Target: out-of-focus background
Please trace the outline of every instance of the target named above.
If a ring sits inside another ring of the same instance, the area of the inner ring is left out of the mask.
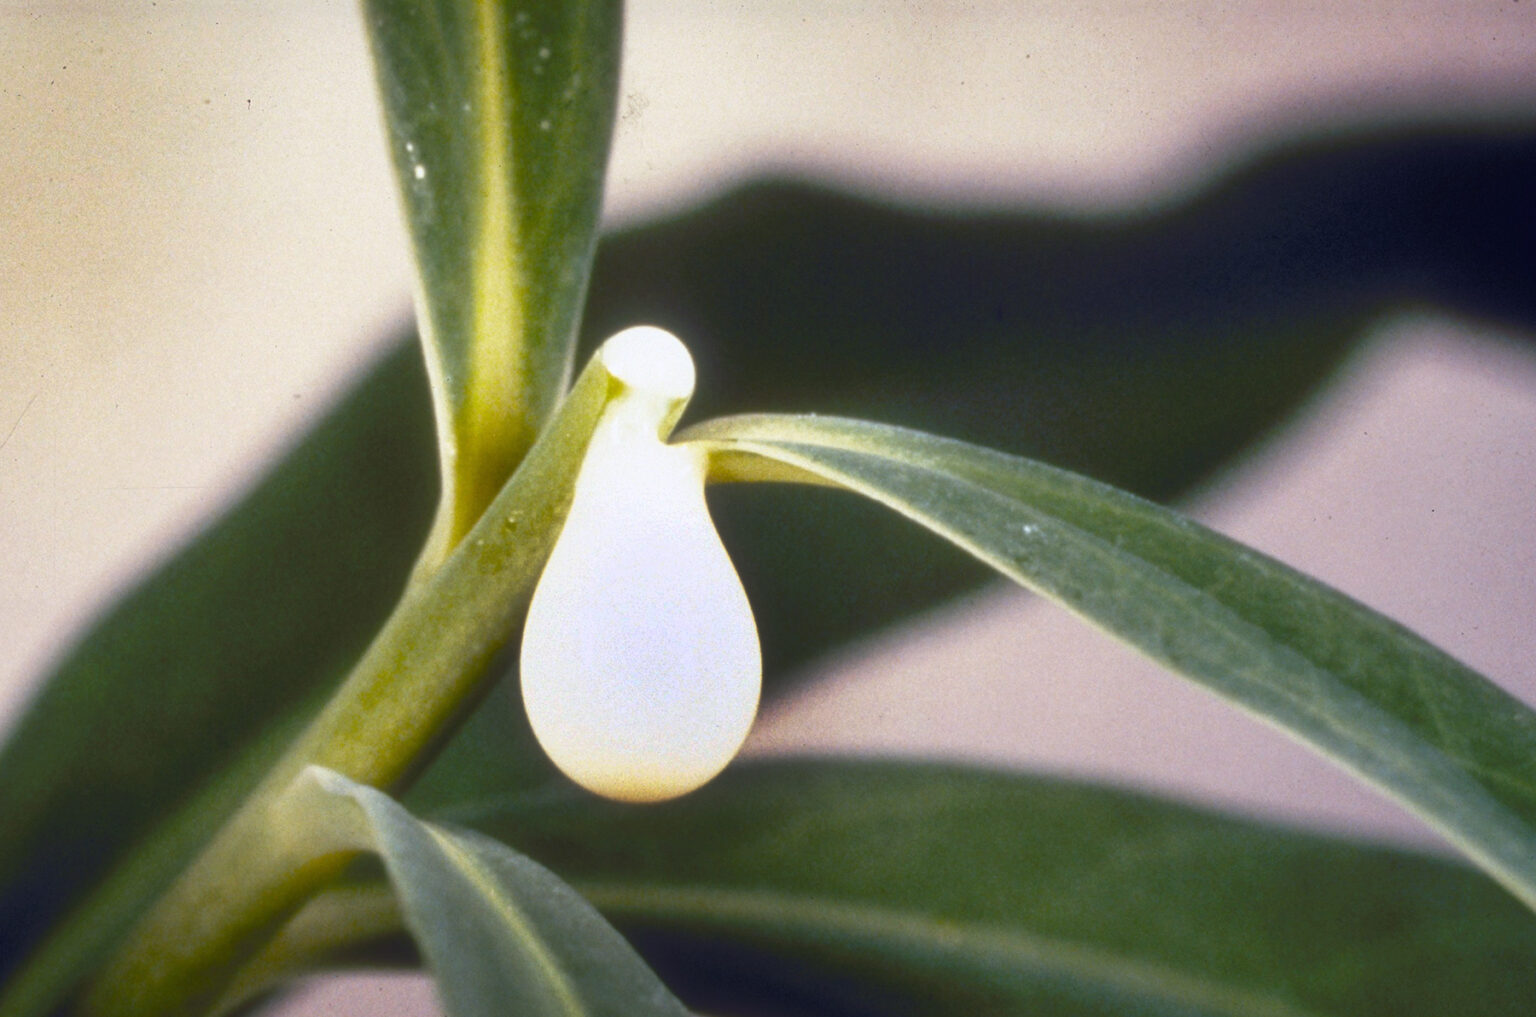
[[[360,18],[350,2],[0,3],[0,730],[11,722],[36,678],[90,616],[226,506],[388,341],[408,315],[409,261],[385,155]],[[796,175],[911,203],[1079,217],[1175,205],[1278,139],[1316,138],[1385,125],[1532,129],[1536,116],[1536,5],[1516,0],[1404,0],[1393,5],[1201,0],[1176,3],[956,3],[637,0],[629,5],[623,92],[608,194],[608,218],[622,226],[695,205],[762,174]],[[1536,701],[1536,324],[1428,304],[1382,314],[1338,378],[1297,421],[1185,502],[1197,516],[1396,617],[1530,701]],[[1428,831],[1275,734],[1150,667],[1060,612],[1013,591],[988,590],[816,667],[825,676],[764,716],[750,750],[911,753],[1039,768],[1136,784],[1261,815],[1432,845]],[[431,995],[417,980],[347,981],[305,994],[296,1014],[429,1009]]]

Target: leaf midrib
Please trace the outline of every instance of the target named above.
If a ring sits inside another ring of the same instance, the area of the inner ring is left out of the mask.
[[[518,344],[510,337],[525,337],[523,266],[520,259],[512,164],[512,137],[508,125],[516,97],[506,49],[504,14],[495,4],[476,3],[472,14],[478,42],[473,83],[478,120],[475,136],[475,177],[479,194],[473,226],[468,353],[455,469],[461,494],[455,531],[467,531],[502,479],[499,472],[516,449],[509,447],[526,439],[527,367],[516,355]]]
[[[1321,711],[1310,702],[1313,691],[1260,677],[1255,683],[1243,672],[1227,671],[1225,680],[1214,680],[1214,672],[1140,643],[1083,609],[1068,603],[1068,609],[1167,665],[1293,736],[1302,737],[1331,758],[1416,814],[1525,903],[1536,909],[1536,864],[1529,855],[1529,822],[1517,808],[1493,795],[1458,758],[1359,691],[1344,683],[1326,665],[1259,629],[1251,645],[1267,642],[1278,656],[1294,656],[1287,668],[1294,676],[1323,681],[1332,687]],[[1107,547],[1102,537],[1051,511],[1036,509],[1012,491],[990,486],[973,471],[951,469],[936,458],[878,441],[861,448],[858,437],[790,431],[791,437],[731,432],[701,424],[690,437],[787,464],[873,499],[942,536],[1021,584],[1066,602],[1028,574],[1021,563],[999,553],[947,517],[869,480],[858,467],[874,457],[919,474],[938,477],[979,499],[1006,502],[1072,532],[1084,549]],[[1240,612],[1134,552],[1125,552],[1151,574],[1140,577],[1169,596],[1203,596],[1221,613],[1228,615],[1228,628],[1253,627]],[[1391,738],[1351,737],[1375,724],[1393,729]],[[1262,700],[1289,705],[1294,716],[1270,715]],[[856,465],[836,464],[830,456],[852,457]],[[1340,713],[1346,705],[1357,714],[1352,721]],[[1324,730],[1343,737],[1321,738]],[[753,424],[770,418],[742,418]]]
[[[540,936],[535,933],[527,917],[493,876],[487,873],[484,865],[450,835],[428,824],[423,824],[424,829],[449,863],[481,896],[495,911],[507,929],[514,934],[543,977],[543,985],[549,990],[561,1012],[577,1017],[585,1017],[589,1013],[568,973]]]

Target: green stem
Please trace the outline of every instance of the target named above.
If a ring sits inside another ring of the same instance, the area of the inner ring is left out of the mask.
[[[237,970],[319,889],[339,874],[350,856],[312,833],[284,794],[304,768],[315,763],[371,786],[390,787],[408,775],[469,709],[486,686],[488,665],[512,632],[568,510],[572,483],[590,435],[618,384],[596,357],[517,471],[442,567],[411,587],[342,687],[199,857],[147,913],[92,984],[78,1009],[93,1017],[191,1017],[211,1010]]]

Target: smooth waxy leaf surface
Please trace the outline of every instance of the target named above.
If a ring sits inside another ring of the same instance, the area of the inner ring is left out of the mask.
[[[419,275],[418,316],[434,388],[446,491],[434,552],[440,555],[471,527],[553,410],[567,382],[596,234],[617,91],[620,3],[610,0],[515,5],[475,0],[367,0],[365,7],[396,168],[414,244]]]
[[[685,1011],[622,938],[589,904],[550,872],[498,842],[479,834],[421,822],[383,793],[318,768],[305,775],[330,802],[321,806],[321,822],[331,823],[351,846],[375,852],[382,858],[405,923],[437,979],[439,995],[451,1017],[500,1017],[509,1013],[534,1017],[619,1017],[685,1017]]]
[[[546,861],[621,925],[679,994],[702,1013],[973,1015],[979,1013],[1064,1017],[1129,1013],[1338,1017],[1524,1014],[1536,985],[1536,918],[1484,876],[1453,861],[1238,819],[1137,794],[1069,781],[934,764],[824,760],[741,763],[693,796],[642,809],[560,793],[492,801],[451,814]],[[328,957],[411,964],[386,881],[361,871],[296,918],[265,967],[269,978],[305,970]]]
[[[1234,819],[1137,795],[1063,781],[923,764],[823,761],[739,764],[693,796],[640,809],[588,799],[462,811],[458,817],[546,862],[627,930],[690,1005],[707,1012],[753,1012],[750,1001],[802,999],[802,1012],[1085,1015],[1130,1013],[1342,1017],[1526,1013],[1536,985],[1536,919],[1483,875],[1457,863]]]
[[[1161,507],[1074,474],[1019,458],[890,426],[830,418],[757,416],[712,421],[679,436],[707,443],[717,454],[722,475],[773,480],[789,470],[866,495],[933,530],[1015,580],[1055,600],[1172,669],[1255,712],[1373,783],[1425,818],[1526,903],[1536,907],[1536,714],[1498,687],[1396,624],[1321,584]]]
[[[600,245],[583,329],[590,344],[637,320],[664,325],[686,340],[702,367],[693,420],[749,411],[814,412],[890,422],[1053,463],[1164,503],[1178,497],[1291,413],[1381,323],[1428,307],[1491,324],[1514,342],[1536,333],[1536,231],[1530,230],[1536,157],[1536,120],[1495,125],[1292,126],[1218,152],[1153,201],[1070,212],[1045,204],[912,202],[854,180],[839,187],[786,178],[757,179],[677,215],[619,230]],[[982,582],[986,571],[940,542],[905,539],[900,521],[857,499],[806,498],[799,492],[719,489],[712,509],[757,610],[768,671],[781,674],[833,646]]]

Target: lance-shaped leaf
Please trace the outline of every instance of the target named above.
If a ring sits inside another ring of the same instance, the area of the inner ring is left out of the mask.
[[[365,4],[394,158],[418,265],[418,317],[434,388],[445,495],[427,562],[435,562],[465,533],[500,487],[558,401],[570,374],[572,351],[600,215],[602,185],[616,101],[620,11],[614,0],[512,5],[496,0],[370,0]]]
[[[682,997],[702,1012],[943,1015],[1008,1014],[1054,1017],[1135,1013],[1224,1015],[1230,1017],[1436,1017],[1445,1013],[1525,1014],[1536,987],[1536,918],[1480,873],[1448,860],[1240,820],[1142,795],[1061,780],[932,764],[826,760],[741,764],[693,796],[640,809],[584,798],[504,800],[457,816],[549,863],[626,930]],[[268,962],[293,971],[339,947],[392,947],[402,919],[390,913],[382,880],[337,890],[300,915]]]
[[[899,428],[832,418],[756,416],[715,420],[679,436],[708,443],[723,477],[816,480],[844,487],[877,500],[950,540],[1013,579],[1051,598],[1174,670],[1243,706],[1373,783],[1428,821],[1526,903],[1536,907],[1536,714],[1498,687],[1400,626],[1322,584],[1150,502],[1054,467]]]
[[[739,765],[693,796],[641,809],[587,801],[507,811],[472,822],[548,863],[626,930],[688,1003],[706,1012],[756,1012],[743,997],[842,1001],[843,1008],[809,1006],[797,1011],[929,1015],[1018,1014],[1077,1017],[1136,1014],[1254,1017],[1403,1017],[1461,1013],[1513,1016],[1527,1012],[1536,984],[1536,918],[1474,869],[1444,860],[1244,821],[1144,796],[1067,781],[917,763],[801,761]]]
[[[450,1017],[498,1017],[509,1013],[533,1017],[685,1017],[685,1011],[619,934],[575,892],[541,866],[484,835],[421,822],[382,792],[315,767],[300,779],[312,783],[303,801],[313,822],[327,827],[338,846],[376,852],[382,859],[406,925],[436,977],[439,995]]]

